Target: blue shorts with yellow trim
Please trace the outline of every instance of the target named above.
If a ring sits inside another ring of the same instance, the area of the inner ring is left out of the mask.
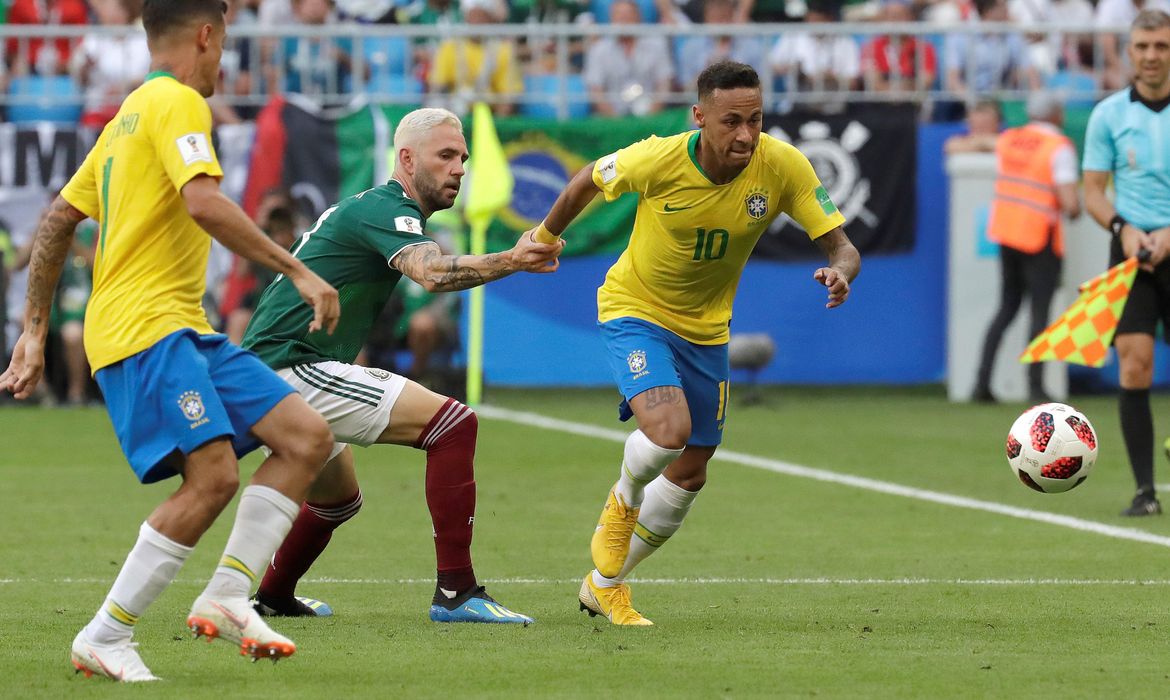
[[[261,445],[249,430],[294,389],[271,370],[254,354],[229,343],[225,335],[201,335],[190,329],[170,334],[146,350],[97,371],[95,377],[101,389],[120,445],[139,481],[147,484],[177,475],[175,460],[166,459],[177,452],[186,455],[217,438],[229,438],[238,458]]]
[[[651,388],[662,386],[678,386],[683,390],[690,412],[692,428],[687,444],[698,446],[718,446],[721,442],[729,392],[729,362],[727,345],[702,345],[693,343],[659,326],[639,319],[624,317],[599,324],[608,352],[609,363],[624,400],[619,406],[619,418],[626,422],[633,414],[628,402],[635,396]]]

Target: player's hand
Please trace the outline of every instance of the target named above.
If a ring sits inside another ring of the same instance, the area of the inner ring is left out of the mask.
[[[539,243],[535,241],[534,230],[524,232],[511,252],[513,263],[518,270],[536,273],[548,273],[555,272],[559,267],[559,256],[565,245],[564,240],[559,238],[553,243]]]
[[[7,391],[13,394],[16,399],[26,399],[31,396],[37,387],[43,375],[45,363],[44,356],[44,342],[42,338],[24,332],[15,344],[9,367],[0,376],[0,391]]]
[[[1151,260],[1154,253],[1153,244],[1148,233],[1128,223],[1123,226],[1120,236],[1123,253],[1126,258],[1135,257],[1141,249],[1150,250]],[[1154,266],[1151,262],[1144,262],[1140,264],[1140,268],[1147,271],[1152,271]]]
[[[826,308],[833,308],[841,305],[846,301],[850,291],[849,281],[836,269],[829,267],[821,267],[814,272],[814,279],[827,288],[829,293]]]
[[[314,318],[309,327],[310,332],[314,332],[324,329],[331,336],[337,325],[340,314],[339,300],[337,291],[321,278],[306,267],[298,273],[289,276],[302,298],[314,310]]]
[[[1170,256],[1170,227],[1164,227],[1148,232],[1147,239],[1149,243],[1150,257],[1148,262],[1150,272]]]

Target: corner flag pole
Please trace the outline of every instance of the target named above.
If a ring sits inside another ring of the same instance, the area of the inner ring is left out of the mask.
[[[487,230],[496,213],[510,204],[514,182],[507,159],[497,134],[489,107],[485,103],[477,102],[473,108],[472,144],[468,167],[471,180],[465,214],[470,226],[470,251],[474,256],[487,253]],[[470,289],[469,302],[467,377],[467,404],[475,408],[482,400],[483,376],[484,289],[480,286]]]

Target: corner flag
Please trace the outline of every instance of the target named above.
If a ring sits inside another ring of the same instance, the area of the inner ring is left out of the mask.
[[[510,204],[514,183],[507,159],[497,134],[490,109],[485,103],[477,102],[473,108],[472,141],[468,169],[470,184],[465,205],[465,216],[470,226],[470,253],[477,256],[486,253],[486,235],[488,227],[497,212]],[[483,317],[484,291],[482,286],[470,289],[468,335],[467,403],[474,407],[482,400]]]
[[[1033,340],[1020,356],[1021,364],[1055,360],[1094,367],[1102,367],[1138,270],[1138,258],[1132,257],[1084,283],[1079,288],[1080,296],[1055,322]]]
[[[497,134],[489,107],[484,102],[474,104],[473,113],[472,144],[468,167],[471,182],[465,207],[465,216],[472,227],[486,229],[497,212],[510,204],[514,183],[507,159]],[[486,251],[472,249],[472,254],[481,254]]]

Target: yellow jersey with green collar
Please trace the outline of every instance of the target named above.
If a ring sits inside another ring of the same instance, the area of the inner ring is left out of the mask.
[[[813,240],[844,223],[844,218],[834,205],[806,157],[791,145],[763,133],[748,165],[729,184],[714,184],[701,168],[695,155],[701,132],[693,131],[664,138],[651,137],[597,160],[591,177],[609,202],[628,191],[638,193],[639,201],[629,245],[608,273],[598,292],[599,322],[631,317],[654,323],[694,343],[708,345],[728,343],[732,305],[739,280],[753,247],[781,212],[793,218]]]
[[[180,192],[184,185],[198,175],[223,176],[211,143],[211,111],[202,96],[167,73],[156,72],[126,98],[113,120],[106,126],[76,174],[60,193],[64,200],[100,223],[92,291],[84,323],[84,345],[93,372],[145,350],[169,334],[187,328],[202,334],[214,333],[201,306],[211,239],[190,216]]]

